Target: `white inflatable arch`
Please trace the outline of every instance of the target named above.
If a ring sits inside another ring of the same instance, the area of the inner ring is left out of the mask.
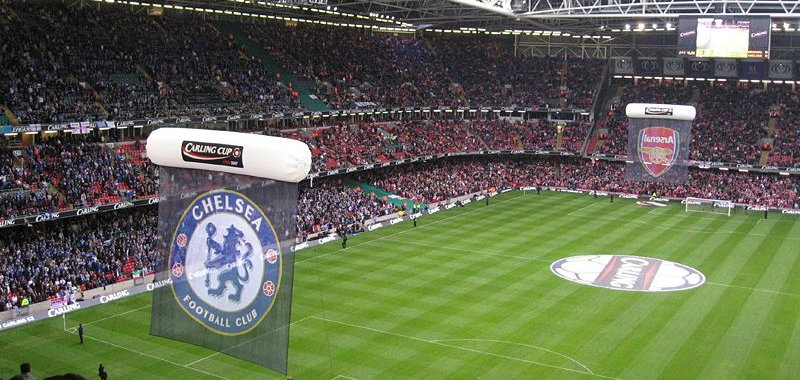
[[[146,148],[149,159],[157,165],[164,166],[225,172],[296,183],[305,179],[309,172],[311,164],[311,152],[305,143],[291,139],[253,134],[212,130],[177,128],[159,128],[149,135]],[[197,153],[197,147],[202,147],[203,155]]]

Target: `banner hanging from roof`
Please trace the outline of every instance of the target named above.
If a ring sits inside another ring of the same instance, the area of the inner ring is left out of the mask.
[[[690,106],[631,103],[626,108],[626,113],[629,119],[628,140],[628,162],[625,171],[627,180],[661,183],[684,183],[688,180],[689,145],[691,138],[691,123],[695,116],[695,108]]]
[[[148,139],[147,148],[149,158],[160,167],[159,237],[156,249],[161,254],[155,281],[168,281],[170,285],[154,291],[151,334],[202,346],[285,373],[287,369],[294,254],[290,248],[294,244],[297,183],[307,176],[310,165],[310,152],[305,144],[298,141],[274,137],[219,131],[164,128],[153,132]]]

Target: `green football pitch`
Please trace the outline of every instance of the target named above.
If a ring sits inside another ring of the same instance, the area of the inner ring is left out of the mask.
[[[556,193],[511,192],[492,198],[490,207],[479,202],[421,218],[416,229],[408,221],[354,237],[345,251],[336,243],[298,252],[290,344],[290,376],[303,379],[797,379],[800,368],[800,217],[773,213],[766,221],[761,213],[746,214],[738,210],[731,216],[685,212],[677,202],[665,208],[647,208],[630,201]],[[9,378],[23,361],[30,362],[37,377],[74,371],[94,379],[98,363],[104,363],[112,379],[282,379],[281,374],[196,346],[149,336],[150,293],[73,313],[0,333],[0,376]],[[705,273],[706,284],[687,291],[652,293],[618,291],[581,285],[564,280],[550,272],[550,264],[559,258],[590,254],[624,254],[658,258],[685,264]],[[73,327],[85,323],[87,343],[79,346]]]

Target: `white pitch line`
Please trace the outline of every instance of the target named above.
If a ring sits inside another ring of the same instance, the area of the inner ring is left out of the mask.
[[[647,221],[622,219],[618,218],[593,216],[573,214],[572,216],[584,218],[589,218],[597,220],[602,220],[617,221],[629,223],[638,223],[652,226],[654,228],[658,228],[670,230],[683,231],[697,233],[702,233],[713,234],[718,233],[735,234],[751,236],[770,237],[770,235],[764,234],[723,230],[706,230],[689,228],[677,226],[665,226]],[[800,240],[800,237],[784,236],[780,239],[789,240]]]
[[[160,361],[191,370],[221,379],[227,380],[231,380],[231,379],[215,374],[194,368],[183,365],[164,358],[152,355],[139,351],[120,345],[97,338],[84,334],[85,338],[97,341],[115,347]],[[76,334],[78,333],[70,332],[72,334]]]
[[[621,380],[621,379],[613,377],[575,369],[558,366],[515,357],[479,350],[443,343],[441,341],[431,340],[421,338],[402,334],[344,322],[330,319],[313,316],[312,318],[327,322],[334,323],[375,332],[391,335],[417,341],[457,349],[470,352],[492,356],[520,362],[542,366],[561,370],[576,373],[614,380]]]
[[[452,215],[420,226],[419,228],[424,228],[431,225],[456,217],[485,209],[488,206],[484,206],[461,213]],[[375,239],[358,244],[354,244],[349,248],[352,248],[368,244],[394,236],[416,230],[414,229],[408,229],[400,231]],[[296,265],[307,261],[313,260],[334,254],[345,249],[338,249],[331,252],[301,260],[295,262]],[[513,197],[493,203],[489,206],[506,202],[521,197],[518,195]]]
[[[482,254],[503,257],[533,261],[551,263],[551,261],[547,260],[521,256],[506,255],[504,254],[468,249],[453,247],[440,246],[422,243],[405,241],[406,240],[392,239],[395,242],[405,244],[410,244],[424,246],[441,249],[466,252]],[[749,287],[706,281],[705,284],[745,289],[761,292],[768,293],[791,296],[800,297],[800,294],[773,290]]]
[[[800,294],[780,291],[743,286],[728,284],[706,281],[705,283],[707,284],[726,287],[736,288],[767,293],[781,295],[791,296],[796,297],[800,297]]]
[[[237,347],[263,337],[263,336],[267,334],[262,334],[233,346],[226,349],[222,351],[218,351],[204,357],[196,360],[183,366],[187,367],[205,360],[223,353]],[[289,326],[299,323],[303,321],[311,318],[313,316],[308,316],[299,320],[292,322]]]
[[[439,339],[437,340],[432,340],[435,342],[460,341],[476,341],[487,342],[502,343],[514,345],[531,348],[551,353],[564,358],[578,365],[584,369],[591,374],[595,373],[587,366],[575,359],[566,355],[541,347],[533,345],[502,340],[486,339]]]
[[[332,378],[331,380],[343,379],[354,380],[359,380],[359,379],[352,377],[344,375],[339,374]]]
[[[127,314],[143,309],[152,307],[152,305],[147,305],[145,306],[123,312],[107,317],[92,321],[84,323],[81,324],[85,325],[89,325],[104,321],[110,319],[118,317]]]
[[[468,249],[453,247],[448,247],[416,242],[412,242],[398,239],[391,239],[390,241],[404,244],[408,244],[441,249],[457,251],[487,255],[501,257],[517,259],[531,261],[537,261],[542,262],[551,263],[551,261],[536,258],[521,256],[510,255],[498,253]]]
[[[597,205],[599,203],[592,203],[590,204],[585,206],[579,209],[573,211],[567,214],[571,216],[576,214],[579,213],[579,212],[589,208],[590,207]]]

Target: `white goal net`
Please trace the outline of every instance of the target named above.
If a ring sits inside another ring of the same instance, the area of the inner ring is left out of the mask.
[[[720,214],[730,216],[735,208],[735,204],[731,201],[724,200],[708,199],[687,197],[684,201],[686,212],[698,212]]]

